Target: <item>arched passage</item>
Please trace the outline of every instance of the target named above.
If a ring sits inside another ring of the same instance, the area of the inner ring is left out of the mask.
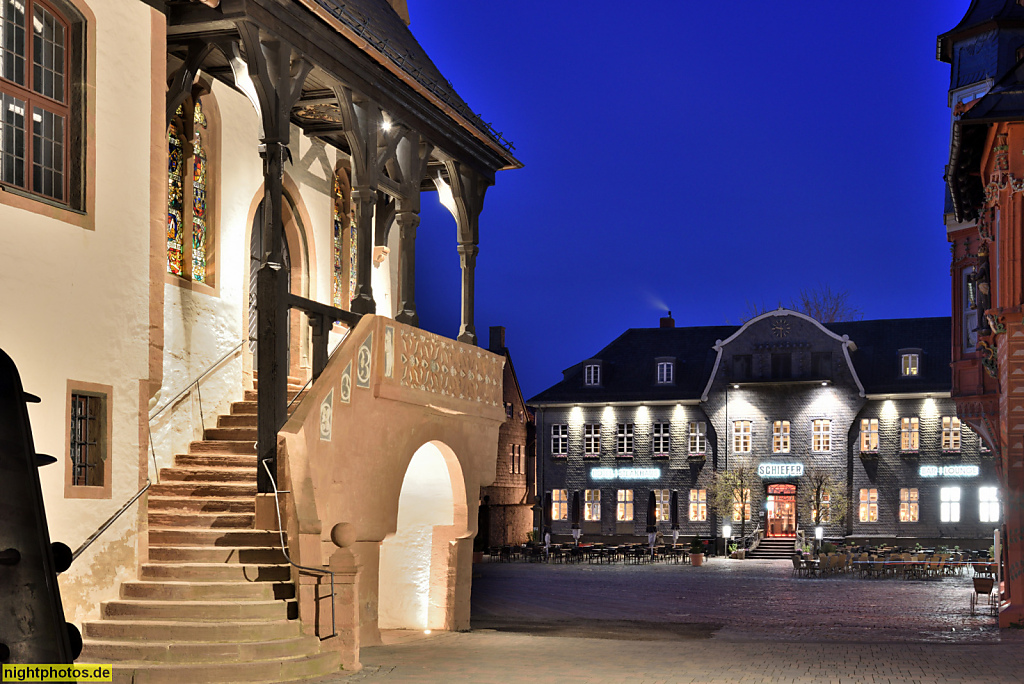
[[[379,602],[378,625],[380,629],[445,629],[451,624],[454,607],[455,573],[449,572],[455,556],[455,540],[466,533],[466,494],[461,468],[452,450],[440,442],[429,442],[417,449],[410,462],[403,479],[399,500],[396,531],[382,542],[380,552],[378,598]]]

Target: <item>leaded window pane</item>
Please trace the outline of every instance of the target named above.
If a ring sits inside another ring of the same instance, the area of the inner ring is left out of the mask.
[[[0,58],[0,76],[21,86],[25,86],[25,64],[26,50],[25,27],[25,0],[0,0]]]
[[[33,111],[33,191],[58,200],[64,200],[64,117],[34,106]]]
[[[12,96],[0,93],[0,147],[0,180],[17,186],[25,186],[24,174],[26,149],[25,132],[25,102]]]

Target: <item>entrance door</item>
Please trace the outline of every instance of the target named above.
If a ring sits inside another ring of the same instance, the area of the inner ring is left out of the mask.
[[[767,497],[767,537],[795,537],[796,531],[796,486],[791,484],[773,484],[768,486]]]

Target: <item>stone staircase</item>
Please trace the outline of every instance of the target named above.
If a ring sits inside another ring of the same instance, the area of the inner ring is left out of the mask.
[[[160,470],[160,483],[152,486],[148,494],[149,562],[142,565],[139,579],[121,584],[119,599],[102,603],[100,620],[84,624],[84,650],[79,662],[113,663],[115,682],[183,684],[197,682],[277,682],[319,677],[340,669],[340,654],[321,650],[319,638],[302,634],[289,567],[281,551],[279,533],[254,530],[256,479],[255,443],[257,430],[255,390],[247,390],[243,401],[233,403],[229,415],[218,416],[217,427],[205,430],[204,440],[191,443],[188,454],[176,455],[173,467]],[[289,399],[301,388],[296,378],[289,378]]]
[[[752,559],[791,559],[795,548],[795,538],[764,538],[759,543],[757,547],[754,551],[748,551],[746,557]]]

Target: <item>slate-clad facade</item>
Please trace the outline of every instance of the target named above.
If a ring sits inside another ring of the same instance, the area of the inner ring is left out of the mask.
[[[759,473],[751,489],[748,531],[771,524],[773,536],[787,536],[810,525],[796,512],[783,512],[784,492],[804,495],[809,474],[825,472],[844,489],[850,506],[845,520],[825,524],[825,537],[881,540],[898,538],[903,546],[915,543],[989,547],[996,522],[980,521],[979,490],[997,486],[993,460],[967,425],[959,425],[949,392],[950,318],[861,321],[823,325],[800,313],[782,309],[758,317],[742,326],[676,328],[670,317],[658,328],[629,330],[595,355],[564,371],[564,380],[529,400],[537,412],[537,490],[549,519],[535,521],[539,529],[548,523],[555,538],[570,534],[573,494],[579,492],[582,537],[645,538],[650,491],[656,492],[660,531],[669,536],[674,492],[681,536],[719,537],[723,523],[739,532],[740,522],[720,519],[710,508],[713,473],[744,468]]]

